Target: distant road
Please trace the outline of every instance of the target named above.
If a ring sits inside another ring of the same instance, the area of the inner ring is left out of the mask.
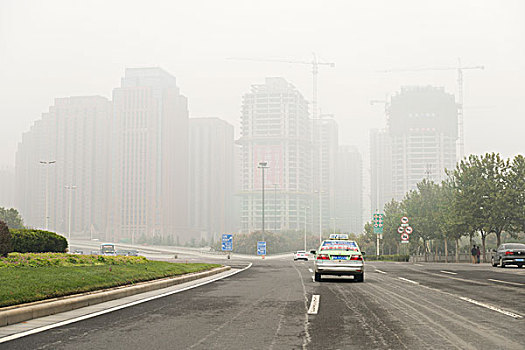
[[[367,263],[365,283],[355,283],[347,278],[335,278],[315,283],[312,278],[312,262],[295,262],[290,258],[267,260],[254,260],[251,268],[236,275],[193,289],[1,344],[1,349],[237,349],[519,349],[523,349],[525,342],[525,269],[511,268],[501,269],[483,265],[455,264],[425,264],[374,262]]]

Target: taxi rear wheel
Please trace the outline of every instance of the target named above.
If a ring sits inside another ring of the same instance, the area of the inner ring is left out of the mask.
[[[320,282],[321,280],[321,274],[317,272],[315,272],[314,275],[314,279],[316,282]]]
[[[355,277],[354,278],[356,282],[364,282],[364,272],[363,274],[355,275]]]

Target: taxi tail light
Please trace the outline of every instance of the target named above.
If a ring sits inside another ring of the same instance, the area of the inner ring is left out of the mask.
[[[508,251],[504,253],[506,254],[504,255],[514,255],[514,252]]]
[[[318,255],[317,258],[317,260],[330,260],[329,256],[324,254],[320,255]]]
[[[350,259],[351,260],[358,260],[362,261],[363,259],[361,255],[352,255]]]

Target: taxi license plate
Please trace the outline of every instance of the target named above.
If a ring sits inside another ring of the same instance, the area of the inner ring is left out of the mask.
[[[519,262],[523,262],[525,259],[517,259],[514,261]]]
[[[347,260],[347,256],[332,256],[332,258],[331,256],[332,260]]]

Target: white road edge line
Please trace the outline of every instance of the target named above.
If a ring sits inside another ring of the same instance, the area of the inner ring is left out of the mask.
[[[310,314],[317,314],[319,309],[320,297],[320,295],[313,295],[312,297],[310,306],[307,313]]]
[[[313,273],[313,270],[310,268],[308,269],[310,273]]]
[[[464,297],[460,297],[460,299],[471,303],[479,306],[484,307],[489,309],[517,319],[520,319],[524,317],[520,315],[512,312],[501,309],[489,304],[484,303],[468,298]]]
[[[505,281],[493,279],[487,279],[490,281],[501,283],[512,285],[518,286],[522,287],[520,286],[525,286],[525,284],[520,283],[516,282]]]
[[[387,273],[378,269],[375,270],[375,271],[382,274],[386,274]]]
[[[418,264],[414,264],[414,265],[418,266],[422,266],[421,267],[425,265]]]
[[[448,274],[457,275],[457,273],[449,271],[441,270],[440,272]]]
[[[419,283],[415,281],[410,280],[402,277],[398,277],[398,279],[414,284],[419,285]]]
[[[161,294],[114,307],[78,317],[63,321],[53,324],[37,328],[0,338],[0,344],[6,342],[41,332],[73,323],[122,309],[156,299],[164,297],[202,286],[224,278],[229,277],[246,270],[252,266],[252,262],[249,265],[242,269],[233,272],[227,275],[216,278],[177,290],[172,291]]]

